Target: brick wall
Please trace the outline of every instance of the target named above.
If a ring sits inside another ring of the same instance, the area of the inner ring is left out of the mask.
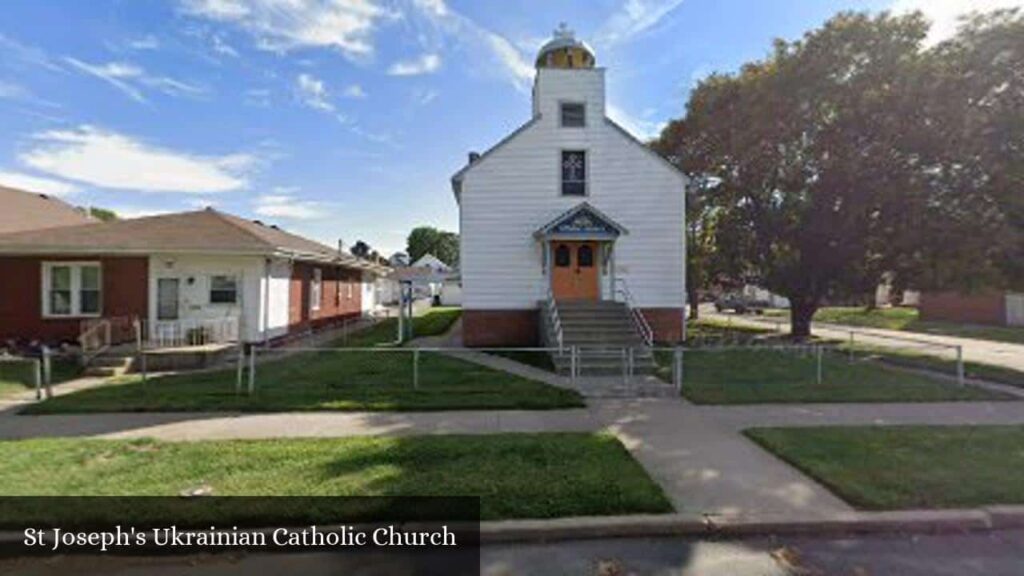
[[[101,312],[103,317],[146,317],[148,306],[148,257],[91,257],[54,255],[43,257],[0,257],[0,341],[13,338],[42,341],[53,344],[64,342],[75,342],[80,333],[82,318],[44,318],[42,312],[42,262],[75,261],[99,261],[102,268],[102,301]]]
[[[683,326],[684,310],[681,308],[641,308],[641,312],[654,332],[654,340],[658,343],[675,343],[681,341],[683,336]]]
[[[294,264],[290,281],[289,298],[289,333],[321,328],[346,318],[359,316],[362,312],[361,303],[361,272],[337,266],[319,266],[314,264],[298,262]],[[318,310],[313,310],[309,303],[314,268],[320,268],[322,276],[320,306]]]
[[[992,292],[977,294],[962,294],[954,292],[925,292],[921,294],[919,307],[921,320],[928,321],[941,321],[974,324],[1005,325],[1007,320],[1006,307],[1006,298],[1004,292]]]
[[[463,342],[466,347],[514,347],[537,346],[539,341],[538,310],[464,310],[462,315],[463,329]]]

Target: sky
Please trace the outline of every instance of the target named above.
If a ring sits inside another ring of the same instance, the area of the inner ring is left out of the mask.
[[[0,8],[0,184],[57,195],[76,205],[104,207],[130,217],[210,207],[270,223],[332,245],[363,240],[386,255],[404,248],[407,232],[421,224],[457,231],[457,208],[448,182],[471,150],[485,150],[528,119],[535,52],[562,21],[596,49],[598,65],[607,68],[608,114],[641,138],[653,137],[668,120],[681,116],[691,88],[708,73],[734,71],[744,62],[765,57],[774,38],[796,39],[840,10],[923,10],[935,23],[931,43],[955,32],[957,15],[968,10],[1024,5],[1021,0],[458,0],[5,0]]]

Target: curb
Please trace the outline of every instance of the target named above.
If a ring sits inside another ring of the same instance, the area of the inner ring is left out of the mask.
[[[833,536],[857,534],[929,534],[989,531],[1024,527],[1024,506],[993,506],[979,509],[919,510],[876,512],[844,512],[818,518],[795,519],[781,514],[749,514],[745,515],[678,513],[659,515],[639,515],[604,517],[583,517],[546,520],[514,520],[481,522],[481,543],[516,543],[636,537],[697,536],[727,538],[779,535],[818,535]]]

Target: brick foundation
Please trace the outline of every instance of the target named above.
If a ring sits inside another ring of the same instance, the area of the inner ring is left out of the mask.
[[[926,292],[921,294],[919,307],[920,311],[920,319],[924,321],[941,321],[962,323],[996,325],[1007,325],[1006,296],[1001,292],[990,292],[978,294],[962,294],[953,292],[930,293]]]
[[[463,345],[470,347],[498,347],[505,346],[514,347],[537,346],[539,341],[538,310],[464,310],[462,315],[463,331]]]
[[[681,341],[683,337],[683,328],[684,308],[641,308],[641,311],[654,333],[654,338],[657,343],[675,343]]]

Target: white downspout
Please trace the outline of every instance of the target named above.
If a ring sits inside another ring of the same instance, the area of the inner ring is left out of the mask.
[[[263,342],[265,345],[269,344],[269,334],[270,320],[269,316],[270,308],[270,293],[271,283],[270,258],[265,258],[264,265],[264,272],[263,309]]]

